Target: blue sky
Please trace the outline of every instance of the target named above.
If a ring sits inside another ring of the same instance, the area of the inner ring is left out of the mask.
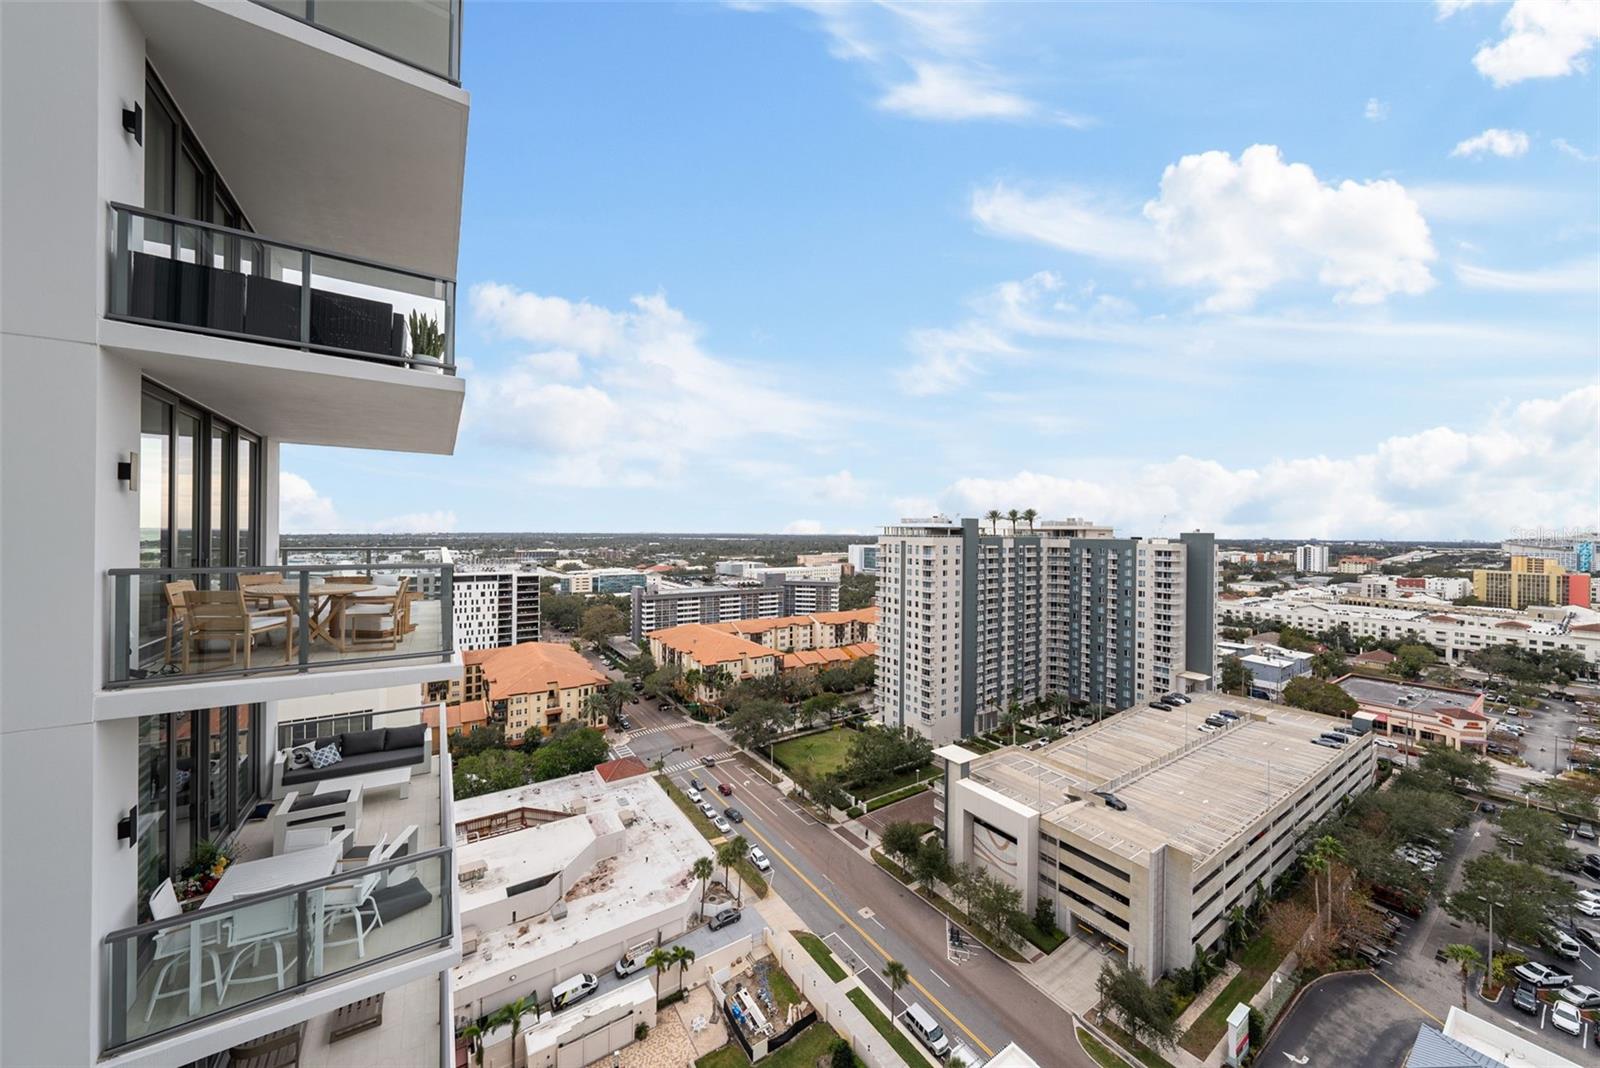
[[[1237,535],[1495,538],[1512,526],[1593,526],[1600,511],[1600,99],[1594,75],[1600,6],[1551,0],[1464,3],[1439,4],[1141,5],[467,4],[463,65],[472,108],[460,262],[457,349],[468,387],[467,411],[452,458],[285,446],[282,524],[285,531],[458,530],[868,531],[901,515],[1033,507],[1048,515],[1083,515],[1140,535],[1199,528]]]

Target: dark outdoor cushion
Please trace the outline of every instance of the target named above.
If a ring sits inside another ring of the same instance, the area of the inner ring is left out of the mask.
[[[298,811],[343,804],[349,799],[349,790],[336,790],[320,794],[310,794],[298,797],[290,807],[289,811]]]
[[[427,729],[426,725],[420,724],[411,726],[394,728],[388,728],[384,749],[390,751],[402,749],[413,749],[422,747],[424,743],[424,736]]]
[[[426,906],[433,900],[433,896],[418,878],[414,877],[399,884],[378,889],[373,892],[372,899],[379,918],[386,923]]]
[[[386,729],[380,729],[345,733],[340,736],[340,750],[343,757],[349,758],[382,751],[385,747]]]
[[[418,748],[386,750],[348,757],[325,769],[307,768],[285,768],[281,778],[285,787],[306,783],[418,763],[420,754]]]

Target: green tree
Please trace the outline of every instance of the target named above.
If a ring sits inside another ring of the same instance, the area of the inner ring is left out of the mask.
[[[641,681],[659,669],[653,656],[648,648],[644,648],[638,655],[628,660],[624,666],[624,672],[627,676]]]
[[[610,604],[599,604],[584,610],[578,630],[578,637],[597,648],[606,643],[610,638],[628,632],[628,622],[621,610]]]
[[[1508,807],[1499,817],[1501,842],[1508,838],[1519,839],[1522,843],[1513,856],[1528,863],[1548,867],[1558,867],[1579,862],[1579,852],[1570,846],[1558,818],[1542,810],[1525,807]]]
[[[677,967],[679,974],[679,989],[683,987],[683,978],[686,971],[696,958],[696,952],[682,945],[675,945],[671,951],[671,961]]]
[[[1323,714],[1348,717],[1358,710],[1359,705],[1355,698],[1336,685],[1307,676],[1300,676],[1293,679],[1284,687],[1283,698],[1285,703],[1295,707]]]
[[[747,847],[746,840],[741,835],[725,841],[717,848],[717,859],[724,871],[724,886],[732,890],[730,872],[744,857]],[[742,882],[736,897],[742,902]]]
[[[898,991],[909,982],[909,974],[904,964],[894,959],[886,960],[883,970],[883,975],[891,990],[891,1017],[898,1015],[897,1000]]]
[[[741,703],[737,710],[728,716],[724,724],[736,745],[746,749],[764,749],[789,723],[791,714],[787,706],[778,701],[767,699],[756,699]]]
[[[1482,969],[1484,965],[1484,959],[1481,953],[1470,945],[1455,943],[1444,947],[1445,958],[1458,966],[1461,979],[1461,994],[1462,1008],[1466,1009],[1468,1005],[1468,989],[1472,973]]]
[[[842,702],[842,698],[838,694],[828,693],[820,693],[804,700],[800,706],[798,717],[802,724],[808,727],[818,720],[826,720],[831,718]]]
[[[1444,908],[1453,917],[1487,927],[1489,902],[1494,903],[1494,930],[1503,947],[1509,939],[1524,942],[1536,940],[1550,921],[1550,917],[1567,915],[1576,895],[1573,886],[1558,876],[1521,861],[1514,861],[1495,853],[1486,853],[1472,858],[1463,864],[1461,888],[1446,899]]]
[[[455,798],[462,799],[519,787],[531,781],[530,758],[519,750],[500,749],[486,751],[463,758],[454,764],[452,780]]]
[[[1011,699],[1002,711],[999,718],[999,724],[1002,730],[1009,730],[1011,739],[1011,745],[1015,746],[1017,730],[1027,717],[1026,711],[1013,694]]]
[[[714,872],[714,861],[708,857],[700,857],[695,860],[691,867],[692,876],[701,882],[702,889],[700,897],[701,908],[703,909],[708,886],[709,879]]]
[[[1246,696],[1251,682],[1251,674],[1238,655],[1230,655],[1223,658],[1221,665],[1221,687],[1225,693],[1241,696]]]
[[[1417,763],[1419,768],[1424,774],[1436,774],[1453,788],[1459,789],[1465,787],[1481,790],[1489,786],[1494,778],[1493,767],[1487,759],[1470,750],[1453,748],[1443,745],[1428,745]]]
[[[1122,1028],[1135,1038],[1155,1047],[1171,1047],[1176,1039],[1176,1015],[1171,997],[1164,991],[1148,983],[1141,974],[1121,960],[1104,963],[1096,981],[1096,989],[1107,1012],[1117,1019]]]
[[[655,984],[657,1001],[661,995],[660,984],[662,976],[674,963],[670,952],[662,946],[656,945],[645,959],[644,964],[654,969],[656,977]]]
[[[1596,794],[1578,785],[1575,781],[1564,778],[1544,779],[1528,787],[1533,794],[1562,814],[1592,821],[1597,818]]]
[[[841,579],[839,593],[839,606],[841,611],[850,611],[875,605],[878,581],[874,574],[858,573]]]
[[[1006,518],[1010,524],[1012,535],[1015,536],[1017,529],[1017,525],[1021,516],[1020,511],[1012,507],[1006,514]]]
[[[857,1060],[848,1041],[841,1038],[837,1038],[832,1048],[830,1056],[830,1068],[856,1068]]]
[[[1027,508],[1021,514],[1022,520],[1027,524],[1030,534],[1034,532],[1034,525],[1039,513],[1034,508]]]
[[[997,534],[998,523],[1002,517],[1000,512],[995,509],[991,509],[983,516],[990,524],[991,530],[991,534]]]
[[[1320,679],[1326,680],[1342,676],[1347,672],[1348,666],[1344,652],[1337,648],[1329,648],[1314,655],[1312,663],[1313,674]]]
[[[1438,656],[1431,647],[1421,644],[1401,644],[1395,651],[1395,660],[1391,662],[1388,668],[1389,672],[1408,679],[1416,679],[1422,676],[1424,669],[1434,666],[1439,662]]]
[[[944,880],[948,875],[950,866],[945,848],[936,838],[931,837],[922,841],[912,862],[912,870],[915,877],[923,886],[931,889],[935,882]]]
[[[920,847],[921,833],[915,825],[907,822],[893,822],[884,827],[881,833],[881,843],[883,850],[904,867],[909,868]]]
[[[579,726],[567,733],[556,736],[542,746],[532,756],[532,781],[544,781],[590,770],[608,758],[608,746],[602,733],[591,728]]]

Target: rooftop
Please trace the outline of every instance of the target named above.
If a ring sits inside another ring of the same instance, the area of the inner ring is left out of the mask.
[[[821,667],[845,663],[866,657],[875,656],[877,652],[877,644],[872,642],[863,642],[842,646],[802,650],[783,654],[783,666],[786,670],[804,667]]]
[[[1481,694],[1475,691],[1463,690],[1403,680],[1351,674],[1336,680],[1337,685],[1363,705],[1376,705],[1399,710],[1452,715],[1462,718],[1487,718],[1472,708],[1481,701]]]
[[[1250,699],[1201,692],[1189,704],[1168,712],[1143,706],[1125,711],[1083,732],[1034,752],[1011,747],[975,761],[972,779],[1039,813],[1044,820],[1098,842],[1102,847],[1132,859],[1166,844],[1180,847],[1202,862],[1220,850],[1269,810],[1341,758],[1341,751],[1308,744],[1311,739],[1342,724],[1341,720]],[[1205,717],[1223,708],[1239,712],[1244,718],[1217,733],[1201,733],[1196,728]],[[1090,793],[1108,788],[1129,805],[1127,812],[1112,811]]]
[[[708,624],[691,623],[649,632],[648,637],[681,654],[689,656],[701,665],[716,664],[747,658],[770,658],[778,655],[773,649],[748,640]]]
[[[605,686],[610,680],[567,644],[548,642],[527,642],[506,647],[467,651],[462,654],[464,665],[481,665],[492,698],[497,700],[515,695],[586,686]]]
[[[796,626],[810,626],[814,624],[833,625],[852,623],[877,623],[878,613],[876,606],[857,609],[773,618],[737,620],[705,625],[729,633],[744,635],[760,634],[773,630]]]

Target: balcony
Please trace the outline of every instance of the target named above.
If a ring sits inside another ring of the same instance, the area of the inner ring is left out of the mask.
[[[256,568],[147,568],[110,570],[108,690],[146,689],[242,678],[276,677],[416,666],[416,678],[395,679],[393,683],[426,681],[442,676],[437,665],[454,660],[452,627],[453,567],[446,564],[410,564],[358,570],[331,566],[288,567],[272,573]],[[228,700],[257,700],[296,694],[234,694]],[[388,685],[392,680],[346,680],[349,685]]]
[[[454,84],[460,85],[460,39],[462,8],[460,0],[399,0],[377,5],[367,0],[256,0],[267,7],[423,71],[442,77]]]
[[[145,1050],[151,1063],[179,1063],[217,1048],[216,1032],[265,1034],[306,1020],[302,1063],[345,1063],[357,1041],[322,1049],[329,1023],[312,1019],[377,990],[426,985],[437,997],[437,973],[456,960],[451,772],[449,752],[443,749],[427,768],[414,771],[404,798],[378,788],[363,790],[352,833],[328,832],[326,842],[299,848],[275,847],[271,820],[247,823],[235,842],[239,854],[223,877],[194,910],[112,932],[103,939],[104,1056]],[[410,1030],[405,1042],[422,1049],[441,1046],[437,1013],[388,1012],[381,1031]],[[330,873],[278,884],[273,875],[324,870]],[[362,916],[360,939],[351,911]]]

